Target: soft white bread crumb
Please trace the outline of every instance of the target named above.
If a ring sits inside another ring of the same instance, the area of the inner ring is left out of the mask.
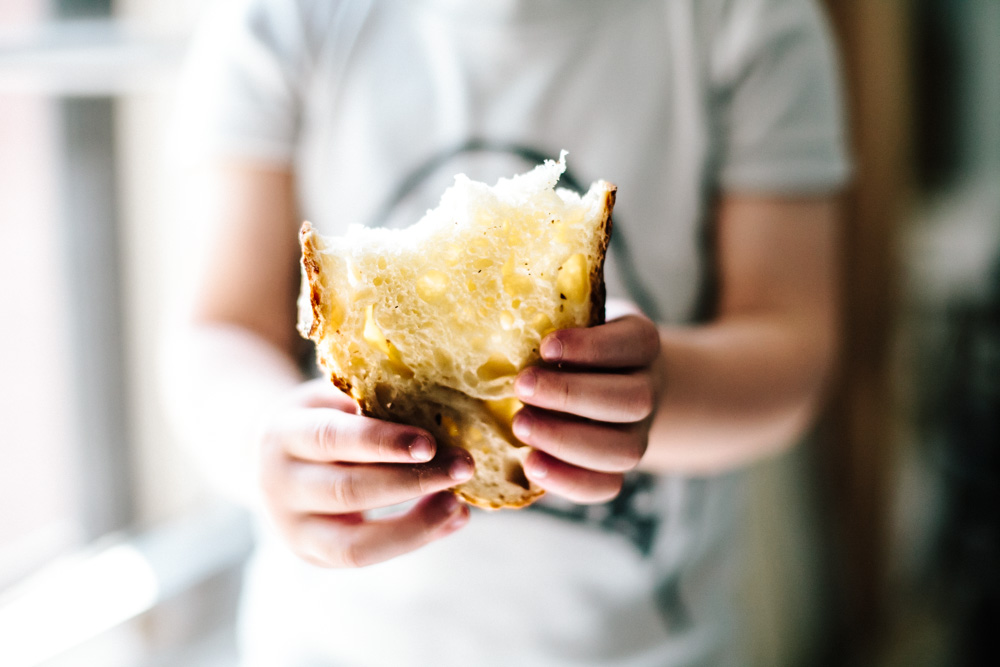
[[[299,331],[316,342],[318,359],[336,385],[356,398],[366,414],[428,428],[440,442],[465,447],[477,461],[476,477],[455,490],[470,503],[491,508],[524,506],[543,493],[526,480],[520,465],[528,451],[510,433],[510,419],[521,405],[514,399],[513,380],[518,371],[538,361],[541,337],[557,329],[592,325],[602,321],[604,305],[603,266],[616,187],[600,180],[584,196],[554,187],[565,168],[565,153],[558,162],[548,161],[529,172],[488,186],[460,175],[442,197],[440,205],[408,229],[396,230],[352,226],[344,237],[320,237],[307,222],[300,233],[303,250],[303,291],[299,306]]]

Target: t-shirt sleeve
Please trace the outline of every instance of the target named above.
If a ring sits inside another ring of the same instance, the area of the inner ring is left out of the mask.
[[[224,156],[280,165],[289,164],[294,157],[301,107],[301,94],[306,67],[303,17],[296,1],[227,0],[218,3],[207,13],[195,36],[179,82],[171,148],[182,161]]]
[[[710,61],[717,126],[722,138],[719,157],[719,184],[723,190],[780,193],[828,192],[844,185],[850,176],[841,85],[834,45],[824,16],[813,0],[746,0],[727,4],[714,39]]]

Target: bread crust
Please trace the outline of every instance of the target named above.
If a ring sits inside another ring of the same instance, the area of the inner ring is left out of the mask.
[[[510,509],[521,509],[530,505],[544,495],[545,491],[541,489],[530,490],[516,500],[501,503],[485,500],[465,492],[459,486],[451,490],[463,501],[478,508],[487,510]]]
[[[602,230],[598,247],[594,255],[599,258],[591,269],[590,276],[591,293],[590,298],[591,310],[588,326],[596,326],[605,323],[606,291],[606,285],[604,277],[604,267],[607,250],[609,246],[613,226],[612,213],[616,199],[617,186],[609,183],[604,195],[602,207],[603,211]]]
[[[305,221],[300,229],[299,236],[302,253],[301,260],[301,265],[310,310],[303,312],[300,307],[300,315],[298,325],[299,331],[303,337],[314,340],[320,330],[322,294],[321,270],[317,255],[315,232],[310,222]],[[303,318],[304,313],[309,316]]]
[[[309,222],[304,222],[299,233],[301,249],[302,291],[300,295],[298,329],[302,336],[311,340],[319,346],[327,329],[325,296],[322,253],[323,241]],[[594,253],[596,260],[590,269],[589,280],[590,289],[588,327],[605,323],[606,284],[604,278],[604,263],[612,232],[612,213],[616,198],[617,186],[605,183],[602,204],[600,231]],[[528,506],[544,494],[544,490],[532,483],[518,496],[500,500],[481,497],[469,491],[468,483],[456,487],[451,490],[465,502],[483,509],[516,509]],[[328,364],[324,364],[332,383],[357,401],[362,415],[393,421],[402,421],[387,405],[382,405],[375,394],[368,395],[358,391],[349,378],[336,374]],[[426,428],[431,425],[418,423],[414,425]],[[509,425],[502,425],[501,430],[509,430]],[[520,443],[510,443],[515,447],[522,448]],[[530,450],[524,447],[525,454]]]

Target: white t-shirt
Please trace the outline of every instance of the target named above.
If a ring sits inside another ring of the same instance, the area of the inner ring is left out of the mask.
[[[619,186],[607,276],[609,295],[631,298],[664,324],[691,322],[710,316],[714,291],[711,263],[711,202],[723,191],[795,194],[829,191],[843,185],[848,173],[835,63],[825,22],[810,0],[248,0],[225,4],[209,18],[194,49],[183,90],[180,118],[191,151],[294,167],[302,216],[330,235],[353,223],[398,225],[416,221],[460,171],[485,181],[527,170],[540,157],[568,150],[569,171],[583,187],[601,177]],[[589,509],[549,501],[525,512],[477,513],[462,532],[410,555],[359,571],[327,571],[299,562],[265,529],[248,577],[242,633],[245,658],[250,665],[705,665],[741,664],[733,651],[732,565],[741,559],[730,532],[739,517],[739,473],[707,479],[635,475],[618,501]]]

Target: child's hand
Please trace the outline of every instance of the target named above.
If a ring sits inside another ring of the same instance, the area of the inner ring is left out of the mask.
[[[446,489],[472,477],[474,464],[469,454],[456,448],[437,448],[431,435],[420,429],[357,415],[355,403],[324,380],[303,384],[269,420],[260,441],[259,476],[266,508],[293,551],[310,562],[324,567],[356,567],[380,562],[413,550],[457,530],[468,521],[469,509]],[[405,514],[379,520],[367,520],[362,512],[424,497]]]
[[[607,501],[620,493],[624,472],[637,466],[647,447],[650,426],[660,392],[660,382],[654,368],[660,349],[659,333],[652,321],[634,310],[629,314],[597,327],[561,330],[548,335],[542,342],[540,353],[545,364],[526,369],[519,374],[515,383],[516,396],[527,405],[514,417],[513,430],[517,438],[536,449],[526,459],[525,470],[528,477],[548,491],[580,503],[597,503]]]

